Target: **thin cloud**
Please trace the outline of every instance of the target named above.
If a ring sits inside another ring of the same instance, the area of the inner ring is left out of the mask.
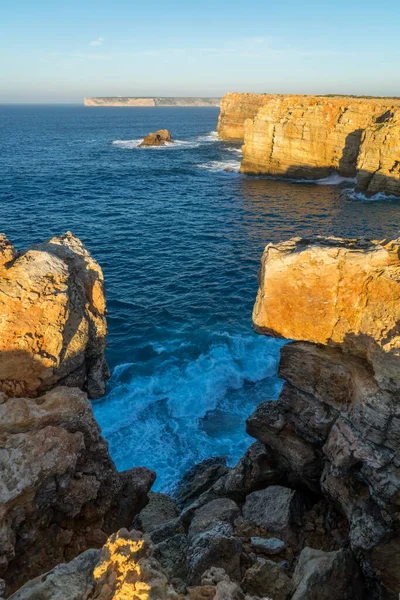
[[[104,42],[104,38],[102,37],[98,37],[97,39],[90,42],[89,45],[90,46],[101,46]]]

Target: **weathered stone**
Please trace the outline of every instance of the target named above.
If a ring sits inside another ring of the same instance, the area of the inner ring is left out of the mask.
[[[152,530],[149,535],[154,543],[157,544],[166,540],[178,534],[184,534],[186,530],[180,518],[179,517],[175,519],[164,524],[160,525]]]
[[[0,390],[11,396],[35,396],[59,384],[85,389],[93,399],[104,394],[106,381],[109,375],[104,356],[106,341],[105,299],[102,269],[78,239],[69,232],[62,236],[53,238],[22,253],[17,253],[3,235],[0,242],[0,310],[2,317],[0,324]]]
[[[0,570],[10,589],[68,559],[91,547],[100,547],[110,533],[122,525],[130,523],[135,513],[143,507],[147,500],[147,493],[155,478],[151,471],[140,468],[118,473],[108,453],[107,445],[93,416],[91,404],[84,393],[77,389],[64,387],[55,389],[38,399],[9,398],[0,405],[0,470],[2,474],[0,489]]]
[[[397,350],[400,345],[400,333],[398,329],[399,311],[397,299],[400,287],[400,240],[379,242],[364,240],[347,240],[335,238],[315,238],[310,240],[295,238],[279,244],[269,244],[264,251],[260,274],[260,286],[253,314],[253,322],[257,331],[290,339],[338,345],[345,351],[368,360],[374,371],[376,380],[381,387],[394,391],[400,387],[400,357]]]
[[[344,550],[329,553],[307,547],[301,553],[293,577],[293,587],[294,593],[291,600],[360,600],[365,597],[363,593],[363,588],[360,578],[358,567],[350,551]]]
[[[289,597],[291,590],[291,580],[286,574],[283,567],[276,563],[266,559],[259,559],[251,568],[247,570],[241,583],[241,586],[244,591],[262,598],[270,597],[274,600],[285,600]]]
[[[231,468],[226,475],[220,478],[214,485],[212,489],[214,493],[221,496],[230,497],[238,501],[243,501],[246,496],[253,491],[264,488],[269,485],[275,484],[279,483],[283,475],[282,471],[275,463],[271,452],[264,447],[259,441],[251,445],[235,467]]]
[[[400,196],[400,109],[387,111],[383,118],[376,120],[374,124],[364,130],[361,140],[360,150],[357,161],[357,190],[369,197],[379,193],[390,195]]]
[[[93,592],[95,588],[95,579],[93,573],[100,556],[100,550],[90,549],[80,555],[70,562],[57,565],[53,570],[30,581],[9,597],[9,600],[82,600],[88,598]]]
[[[140,147],[165,145],[167,143],[172,143],[171,134],[167,129],[162,129],[154,133],[150,133],[144,137],[143,142],[138,146]]]
[[[211,487],[217,480],[228,472],[228,468],[226,465],[226,457],[214,457],[206,459],[189,470],[178,484],[174,496],[180,505],[187,506],[192,503]]]
[[[196,535],[191,541],[188,552],[188,560],[189,576],[188,581],[190,585],[196,585],[200,583],[202,575],[212,566],[223,568],[230,577],[236,580],[240,579],[240,555],[242,551],[242,546],[239,540],[232,535],[232,530],[230,526],[226,524],[219,523],[212,529]]]
[[[280,486],[271,486],[263,490],[254,492],[247,497],[243,509],[243,518],[249,522],[273,533],[277,533],[285,540],[293,540],[296,534],[296,530],[301,524],[304,511],[304,500],[302,496],[299,492]]]
[[[226,93],[221,101],[217,129],[220,138],[227,140],[244,140],[245,122],[248,119],[254,119],[261,107],[270,102],[274,95],[266,94],[236,93]]]
[[[138,529],[144,532],[151,532],[155,529],[172,521],[179,515],[179,512],[176,501],[170,496],[161,493],[149,492],[149,501],[145,508],[136,516],[134,525]]]
[[[282,465],[289,481],[304,484],[334,503],[348,519],[350,546],[366,577],[369,598],[396,598],[400,590],[398,511],[400,496],[399,456],[400,452],[399,415],[400,367],[399,309],[397,299],[400,295],[400,242],[316,238],[312,240],[295,239],[285,244],[269,245],[265,251],[254,318],[258,330],[303,341],[286,344],[281,351],[280,376],[286,380],[278,402],[261,405],[247,421],[247,431],[274,451],[275,462]],[[310,521],[306,524],[315,534],[301,537],[317,541],[321,535]],[[340,545],[343,534],[338,530],[335,537]]]
[[[208,586],[212,585],[216,586],[219,582],[224,581],[229,582],[230,580],[229,576],[226,573],[223,568],[212,567],[206,571],[203,575],[201,579],[201,584],[204,585],[208,585]]]
[[[215,597],[216,591],[216,587],[211,585],[202,585],[196,586],[189,587],[187,591],[189,600],[211,600]]]
[[[187,575],[187,555],[188,545],[187,536],[182,534],[178,534],[167,540],[156,545],[153,552],[153,556],[159,561],[170,581],[177,579],[184,580]]]
[[[216,499],[205,505],[195,512],[194,517],[191,523],[188,534],[190,538],[191,538],[204,531],[211,529],[219,523],[227,523],[232,525],[234,521],[240,514],[240,510],[234,501],[226,498],[222,498],[220,499]]]
[[[250,541],[252,547],[256,552],[263,553],[267,555],[274,555],[279,554],[285,550],[286,546],[285,542],[277,538],[270,538],[252,537]]]

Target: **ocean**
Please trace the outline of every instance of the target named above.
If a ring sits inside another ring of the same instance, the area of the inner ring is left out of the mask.
[[[260,402],[277,399],[281,386],[276,372],[282,341],[256,335],[251,327],[251,314],[257,290],[257,272],[264,245],[294,236],[333,235],[340,236],[365,236],[379,239],[399,236],[400,200],[365,200],[353,194],[352,183],[333,177],[318,183],[290,182],[239,175],[240,145],[219,141],[216,132],[218,108],[86,108],[79,106],[4,106],[0,107],[0,183],[1,229],[19,249],[69,230],[82,239],[104,270],[107,293],[109,330],[107,356],[112,372],[106,396],[93,403],[94,413],[109,444],[111,456],[120,470],[143,464],[157,471],[156,490],[169,491],[188,468],[205,458],[217,455],[227,456],[229,465],[235,463],[252,441],[245,433],[245,419]],[[137,145],[146,133],[168,127],[176,143],[167,147],[139,149]]]

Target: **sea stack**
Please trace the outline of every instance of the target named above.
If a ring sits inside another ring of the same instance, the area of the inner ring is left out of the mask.
[[[138,147],[159,146],[164,145],[168,143],[172,143],[171,134],[167,129],[161,129],[154,133],[150,133],[144,137],[142,142]]]

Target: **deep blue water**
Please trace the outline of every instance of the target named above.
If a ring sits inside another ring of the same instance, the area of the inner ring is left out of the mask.
[[[84,241],[103,267],[107,286],[109,336],[108,359],[113,372],[107,396],[94,404],[95,414],[110,445],[111,454],[121,470],[141,463],[158,471],[157,489],[168,489],[188,467],[208,456],[225,453],[233,464],[251,441],[244,433],[244,419],[260,401],[276,398],[280,388],[276,373],[280,342],[256,335],[251,328],[251,313],[257,289],[257,269],[265,244],[296,235],[326,235],[387,237],[399,235],[400,201],[359,201],[342,186],[283,182],[238,175],[240,147],[216,140],[217,108],[86,108],[75,106],[0,106],[0,179],[1,228],[19,249],[70,229]],[[137,142],[144,134],[162,127],[169,128],[177,145],[154,149],[137,149]]]

